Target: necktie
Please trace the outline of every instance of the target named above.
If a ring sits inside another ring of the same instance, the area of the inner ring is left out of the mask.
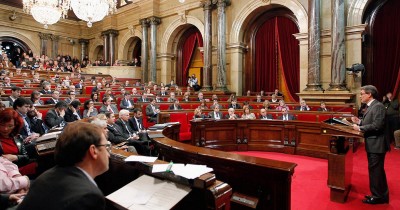
[[[219,114],[217,113],[215,113],[215,118],[218,119],[219,119]]]
[[[124,121],[122,121],[124,125],[130,136],[131,136],[131,133],[126,124]]]
[[[142,127],[137,118],[135,118],[137,125],[137,126],[141,131],[142,129]]]
[[[31,135],[31,131],[28,123],[26,119],[26,117],[24,117],[24,123],[27,133],[28,137],[29,136]]]

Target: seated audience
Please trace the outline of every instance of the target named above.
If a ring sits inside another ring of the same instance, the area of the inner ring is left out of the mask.
[[[277,118],[280,120],[288,121],[286,120],[295,120],[295,119],[294,115],[293,115],[289,113],[288,114],[288,109],[285,107],[284,107],[281,109],[282,115],[281,115]]]
[[[264,102],[264,101],[261,96],[262,95],[257,94],[256,99],[255,101],[258,102]]]
[[[235,113],[234,114],[235,110],[234,108],[230,108],[228,109],[228,113],[229,114],[225,115],[225,119],[234,120],[234,119],[238,119],[238,117]]]
[[[65,125],[65,120],[64,118],[65,114],[65,110],[66,110],[68,106],[65,102],[66,101],[59,101],[55,106],[55,108],[48,111],[45,118],[45,124],[48,128],[59,127],[64,127]]]
[[[277,103],[280,101],[276,98],[278,97],[274,94],[272,94],[271,97],[271,103]]]
[[[208,105],[207,107],[205,100],[201,100],[200,103],[201,104],[197,107],[203,110],[206,109],[208,109]]]
[[[152,98],[150,100],[150,104],[146,106],[146,116],[148,117],[148,121],[151,122],[157,122],[157,118],[158,114],[160,111],[159,107],[156,105],[156,101]]]
[[[311,110],[309,106],[308,108],[308,105],[307,105],[305,100],[300,100],[300,106],[296,107],[295,110],[302,111],[309,111]]]
[[[122,109],[126,109],[130,111],[130,112],[133,111],[134,107],[134,102],[131,98],[131,94],[128,92],[127,91],[124,95],[124,97],[121,101],[120,104],[120,108]]]
[[[282,111],[283,108],[286,108],[286,110],[289,110],[289,108],[286,104],[284,100],[280,100],[279,103],[279,104],[276,108],[276,110],[281,111]]]
[[[251,120],[256,119],[256,116],[254,115],[255,114],[250,112],[250,109],[246,104],[243,108],[242,120],[243,119],[249,119]]]
[[[54,154],[56,166],[39,176],[32,185],[27,195],[17,209],[23,210],[28,209],[61,209],[61,204],[63,209],[85,209],[89,210],[96,209],[100,210],[105,208],[105,200],[104,196],[95,183],[94,178],[108,170],[109,164],[109,158],[111,150],[111,145],[107,140],[103,129],[95,125],[91,125],[84,122],[75,122],[68,125],[60,136],[55,149]]]
[[[67,104],[70,104],[72,101],[77,100],[76,97],[76,93],[73,91],[69,91],[67,92],[68,96],[69,97],[64,100]]]
[[[11,95],[7,97],[7,99],[9,102],[10,106],[13,106],[14,101],[18,98],[20,97],[22,89],[20,87],[14,86],[11,89]]]
[[[103,105],[102,106],[99,110],[99,113],[104,113],[108,111],[108,112],[117,113],[119,112],[117,107],[115,106],[117,105],[110,103],[112,102],[112,98],[108,97],[104,97],[102,101],[103,101]]]
[[[203,119],[207,117],[202,113],[202,109],[201,108],[197,108],[194,110],[194,114],[193,119]]]
[[[93,103],[94,102],[99,102],[99,94],[96,92],[92,92],[91,95],[91,97],[90,97]]]
[[[265,108],[261,108],[263,109],[260,109],[260,119],[263,120],[272,120],[273,118],[274,117],[270,114],[267,114],[267,110]]]
[[[67,109],[66,109],[64,118],[66,122],[73,122],[82,119],[82,117],[80,113],[80,109],[81,103],[80,101],[74,100],[69,104]]]
[[[266,99],[263,103],[262,108],[263,108],[267,110],[271,110],[273,108],[270,106],[270,102],[267,100]]]
[[[237,100],[235,99],[236,100],[232,100],[231,103],[228,108],[239,109],[243,108],[238,104],[237,105]]]
[[[51,95],[51,98],[45,101],[45,104],[54,104],[58,103],[60,94],[60,92],[56,90],[55,89]]]
[[[169,110],[181,110],[182,108],[179,104],[179,100],[177,99],[175,99],[173,104],[170,106],[169,105]]]
[[[321,101],[320,104],[320,108],[319,106],[318,111],[327,112],[328,110],[326,107],[326,105],[324,101]]]
[[[214,119],[218,120],[223,118],[223,114],[220,110],[219,106],[214,106],[213,110],[215,111],[209,112],[208,117]]]
[[[39,99],[41,98],[41,93],[37,91],[33,91],[31,94],[31,97],[30,98],[34,106],[37,106],[44,105],[44,104],[43,100]]]
[[[84,105],[83,118],[86,118],[93,117],[97,116],[98,113],[97,108],[94,107],[94,102],[92,100],[89,100],[85,101]]]

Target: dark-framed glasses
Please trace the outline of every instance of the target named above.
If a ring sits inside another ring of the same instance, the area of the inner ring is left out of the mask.
[[[94,146],[99,147],[104,146],[109,153],[111,153],[112,146],[110,142],[106,143],[108,144],[98,144]]]

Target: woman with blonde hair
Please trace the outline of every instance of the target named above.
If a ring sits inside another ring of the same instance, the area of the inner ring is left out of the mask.
[[[250,110],[249,106],[245,105],[244,107],[243,105],[243,110],[242,119],[248,119],[252,120],[257,118],[256,117],[253,112],[252,114],[250,111]]]

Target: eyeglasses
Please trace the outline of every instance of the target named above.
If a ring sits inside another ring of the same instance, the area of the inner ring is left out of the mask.
[[[104,146],[109,153],[111,153],[112,146],[110,142],[106,143],[108,144],[99,144],[94,146],[99,147]]]

